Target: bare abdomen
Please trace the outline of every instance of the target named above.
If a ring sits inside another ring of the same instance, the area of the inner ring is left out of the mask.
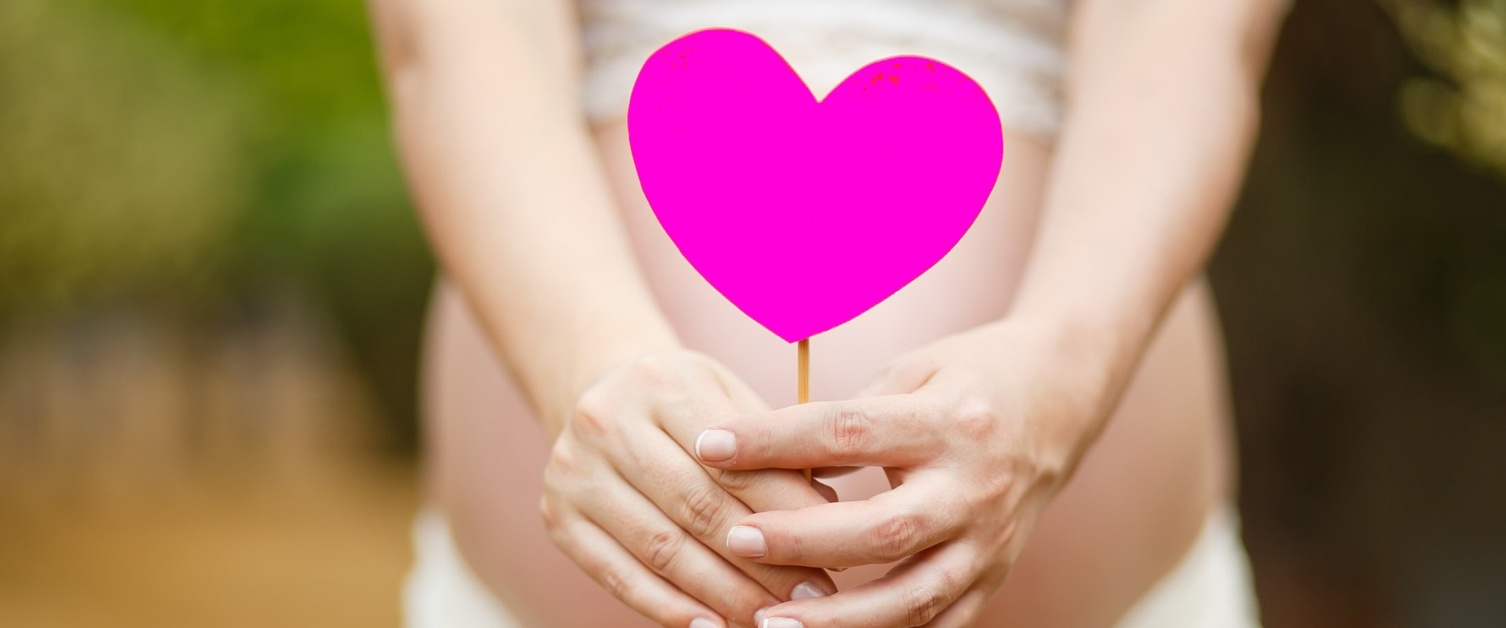
[[[1228,466],[1221,356],[1207,291],[1199,284],[1186,292],[1162,328],[1119,411],[1070,484],[1047,511],[1022,560],[993,604],[985,626],[1107,626],[1179,560],[1196,536],[1210,507],[1227,496]],[[436,302],[426,369],[432,486],[451,521],[463,554],[504,602],[540,625],[621,625],[629,617],[549,545],[537,516],[538,485],[547,442],[456,295],[442,288]],[[812,339],[812,398],[837,399],[851,395],[890,358],[935,339],[1004,315],[1032,238],[1050,151],[1049,144],[1006,133],[1005,162],[999,185],[974,227],[950,255],[921,278],[859,319]],[[636,183],[623,124],[598,127],[597,138],[640,261],[658,299],[686,344],[723,362],[776,407],[794,402],[794,348],[740,314],[690,268],[657,224]],[[838,481],[844,500],[884,489],[880,474],[858,475]]]

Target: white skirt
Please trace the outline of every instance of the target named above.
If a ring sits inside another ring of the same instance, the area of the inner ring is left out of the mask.
[[[1242,545],[1237,515],[1228,507],[1219,509],[1209,516],[1199,537],[1174,570],[1166,575],[1124,615],[1114,628],[1256,628],[1260,626],[1247,556]],[[409,628],[523,628],[488,592],[463,561],[454,544],[446,521],[436,510],[428,509],[418,514],[413,534],[415,561],[404,586],[405,625]]]

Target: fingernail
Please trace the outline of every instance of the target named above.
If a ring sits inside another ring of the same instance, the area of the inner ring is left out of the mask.
[[[761,624],[764,617],[769,608],[770,607],[765,607],[755,612],[754,618],[756,623]]]
[[[721,430],[705,430],[698,436],[695,447],[697,457],[703,461],[722,461],[731,458],[735,452],[736,444],[735,435],[729,431]]]
[[[790,618],[774,617],[772,618],[765,618],[760,624],[760,628],[804,628],[803,622]]]
[[[828,594],[812,583],[808,582],[803,582],[795,587],[791,594],[791,600],[810,599],[824,597]]]
[[[705,618],[695,618],[690,624],[690,628],[721,628],[721,624]]]
[[[727,537],[727,545],[730,551],[739,556],[749,558],[763,557],[767,551],[765,540],[760,530],[746,526],[734,526],[729,531]]]

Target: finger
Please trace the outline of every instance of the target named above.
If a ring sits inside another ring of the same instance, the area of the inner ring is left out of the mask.
[[[728,531],[727,544],[733,554],[768,564],[834,568],[893,562],[911,556],[959,534],[965,524],[959,509],[941,497],[944,493],[916,482],[911,482],[867,500],[834,503],[797,510],[755,513],[740,520]]]
[[[733,523],[753,513],[751,509],[710,476],[706,469],[691,459],[668,437],[659,434],[659,443],[645,442],[636,448],[649,451],[655,462],[626,467],[625,479],[674,523],[747,574],[780,600],[791,599],[798,588],[801,595],[827,595],[837,590],[828,575],[820,569],[782,567],[762,564],[733,555],[724,542]],[[771,472],[733,472],[748,492],[760,492],[760,486],[772,476]],[[829,503],[795,472],[781,470],[781,474],[795,474],[793,481],[818,504]]]
[[[834,500],[835,492],[825,485],[818,486],[806,480],[802,472],[793,470],[771,469],[752,471],[731,471],[702,467],[692,459],[685,459],[753,512],[780,510],[791,510],[828,503]],[[823,489],[830,492],[831,498]]]
[[[707,394],[684,400],[669,408],[662,408],[656,419],[661,428],[680,446],[679,455],[708,475],[753,511],[794,509],[827,503],[827,499],[808,482],[801,471],[769,469],[729,471],[703,467],[692,458],[702,426],[712,421],[728,419],[742,414],[729,399],[713,394]]]
[[[768,403],[740,378],[719,362],[712,361],[711,365],[715,372],[717,381],[722,390],[727,394],[735,410],[733,415],[739,415],[751,412],[764,412],[770,409]]]
[[[601,474],[596,481],[597,489],[577,502],[582,513],[593,523],[609,534],[649,569],[696,599],[708,605],[724,617],[735,622],[750,623],[756,611],[779,601],[761,585],[690,535],[624,480],[613,474]]]
[[[954,542],[939,546],[897,567],[884,577],[825,598],[787,602],[766,610],[764,626],[819,628],[831,626],[922,626],[934,619],[960,598],[973,586],[978,572],[975,550],[968,543]]]
[[[972,625],[980,616],[989,596],[988,590],[980,584],[976,584],[969,589],[950,606],[931,621],[925,625],[929,628],[965,628]]]
[[[686,626],[692,628],[724,628],[727,624],[719,615],[649,570],[603,530],[577,514],[563,516],[556,525],[549,527],[551,540],[595,581],[615,597],[637,612],[663,626]]]
[[[816,490],[825,498],[828,503],[833,503],[839,501],[839,496],[834,488],[825,484],[813,480],[811,483],[812,487]]]
[[[816,402],[787,407],[764,414],[741,417],[718,423],[697,436],[694,449],[698,459],[709,466],[735,470],[773,468],[798,469],[834,466],[914,466],[933,459],[945,445],[935,407],[917,395],[894,395],[837,402]]]
[[[848,466],[846,467],[818,467],[811,470],[813,478],[828,479],[840,477],[856,472],[864,467]]]

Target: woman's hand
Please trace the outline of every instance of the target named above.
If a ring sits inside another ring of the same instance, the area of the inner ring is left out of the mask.
[[[997,590],[1022,550],[1044,506],[1063,483],[1097,430],[1102,376],[1091,355],[1042,327],[1019,322],[1001,322],[945,339],[897,360],[852,401],[807,404],[717,423],[700,438],[699,458],[711,468],[732,470],[883,466],[894,489],[865,501],[814,505],[797,511],[760,512],[734,521],[725,542],[730,553],[768,564],[835,568],[906,560],[886,577],[819,600],[791,601],[768,610],[763,628],[850,626],[959,626],[975,619],[986,600]]]
[[[751,626],[758,611],[782,601],[831,594],[837,588],[820,569],[766,565],[738,558],[723,543],[732,524],[754,512],[800,508],[829,502],[795,470],[725,471],[704,468],[693,457],[697,436],[708,423],[768,409],[766,404],[722,366],[697,353],[678,351],[644,356],[602,377],[581,398],[555,443],[546,471],[541,508],[551,539],[595,580],[634,609],[665,626],[709,628],[728,625]]]

